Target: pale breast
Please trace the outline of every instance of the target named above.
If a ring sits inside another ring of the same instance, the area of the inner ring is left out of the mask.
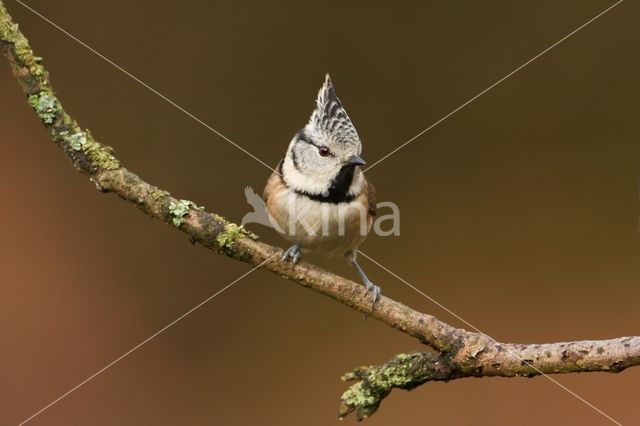
[[[265,189],[265,195],[268,213],[273,226],[284,238],[299,245],[305,249],[324,252],[330,254],[344,254],[358,246],[364,239],[369,232],[372,222],[368,200],[363,194],[350,202],[338,203],[323,202],[311,199],[304,195],[299,194],[285,186],[280,177],[274,173],[269,180]]]

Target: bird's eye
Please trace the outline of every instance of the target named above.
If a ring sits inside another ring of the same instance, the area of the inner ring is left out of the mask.
[[[318,148],[319,154],[323,157],[329,156],[330,152],[329,148],[325,147],[326,146],[322,146]]]

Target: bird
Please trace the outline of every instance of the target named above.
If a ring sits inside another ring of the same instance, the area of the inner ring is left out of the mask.
[[[369,279],[357,260],[357,248],[363,242],[370,230],[376,213],[375,187],[364,175],[361,166],[366,164],[361,155],[362,143],[357,131],[337,95],[328,73],[317,95],[315,107],[307,124],[293,136],[283,157],[268,179],[263,194],[270,222],[277,232],[293,244],[283,254],[282,261],[290,261],[295,265],[300,259],[303,252],[318,252],[333,256],[343,256],[356,270],[373,300],[373,307],[380,296],[380,288]]]

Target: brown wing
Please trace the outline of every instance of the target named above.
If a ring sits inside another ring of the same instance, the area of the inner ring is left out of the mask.
[[[275,187],[279,187],[282,183],[282,179],[281,175],[282,171],[282,164],[283,160],[280,160],[277,166],[270,176],[264,188],[262,197],[265,202],[268,202],[269,197],[275,188]]]
[[[368,204],[368,211],[371,216],[375,216],[377,211],[376,200],[376,192],[375,187],[365,176],[365,188],[364,190],[367,196],[366,200]]]

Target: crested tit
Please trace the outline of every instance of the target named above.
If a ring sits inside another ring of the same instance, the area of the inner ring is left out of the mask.
[[[362,146],[357,132],[336,94],[328,74],[318,94],[315,109],[305,127],[296,133],[289,145],[286,154],[268,180],[263,195],[271,223],[278,232],[293,244],[284,254],[282,261],[291,259],[294,264],[301,258],[301,251],[312,251],[344,256],[355,267],[366,287],[372,294],[374,305],[380,294],[380,288],[370,281],[356,260],[357,249],[370,231],[375,213],[375,188],[365,177],[360,167],[366,162],[360,157]]]

